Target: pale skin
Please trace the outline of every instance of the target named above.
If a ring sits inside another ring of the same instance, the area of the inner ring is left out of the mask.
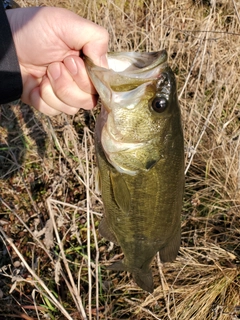
[[[39,111],[51,116],[59,114],[63,112],[70,115],[75,114],[80,108],[87,109],[91,109],[95,106],[97,99],[96,92],[86,72],[83,60],[79,56],[80,51],[93,60],[95,64],[103,67],[107,67],[107,62],[106,55],[108,47],[108,34],[105,29],[75,14],[68,10],[60,8],[45,7],[37,8],[28,8],[14,9],[6,11],[12,32],[15,45],[20,66],[23,83],[23,92],[21,98],[22,101],[33,106]]]

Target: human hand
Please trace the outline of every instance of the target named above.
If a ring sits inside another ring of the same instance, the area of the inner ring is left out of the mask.
[[[63,112],[69,114],[75,114],[81,108],[86,109],[90,109],[94,107],[97,99],[96,92],[87,74],[83,60],[79,56],[80,49],[84,54],[92,59],[96,65],[107,67],[107,61],[106,56],[108,44],[108,34],[105,29],[65,9],[60,8],[44,7],[36,8],[29,8],[15,9],[6,11],[11,28],[19,62],[23,81],[23,91],[21,100],[26,103],[33,106],[38,110],[48,115],[55,115]]]

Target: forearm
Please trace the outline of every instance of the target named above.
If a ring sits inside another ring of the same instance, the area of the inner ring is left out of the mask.
[[[1,1],[0,2],[0,19],[1,23],[0,28],[0,103],[5,103],[19,99],[22,93],[22,82],[21,73],[16,52],[13,40],[11,31],[5,11]]]

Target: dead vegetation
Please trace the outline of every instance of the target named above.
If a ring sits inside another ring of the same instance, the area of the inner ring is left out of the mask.
[[[0,319],[130,319],[231,320],[240,318],[240,150],[240,100],[239,96],[240,20],[240,4],[235,0],[206,1],[180,0],[145,1],[103,0],[96,1],[54,0],[39,2],[19,0],[20,6],[39,5],[43,4],[66,7],[106,27],[110,34],[109,50],[114,51],[133,50],[154,51],[164,48],[168,51],[170,63],[178,79],[179,97],[182,109],[186,152],[186,187],[182,218],[182,246],[177,260],[162,267],[157,258],[152,265],[156,289],[152,295],[139,289],[126,272],[116,273],[105,269],[104,265],[111,260],[117,260],[121,255],[119,248],[114,247],[98,235],[98,225],[103,211],[101,198],[95,191],[95,163],[93,134],[96,110],[92,113],[82,111],[74,117],[61,116],[51,119],[39,114],[26,105],[2,106],[0,122],[0,209]]]

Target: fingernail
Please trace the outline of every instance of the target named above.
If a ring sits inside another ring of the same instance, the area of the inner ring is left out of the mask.
[[[106,68],[108,68],[108,65],[107,54],[103,55],[100,57],[100,66]]]
[[[57,80],[59,78],[61,74],[61,70],[60,63],[52,63],[54,64],[50,64],[48,68],[48,71],[53,80]]]
[[[108,68],[108,65],[107,54],[103,54],[105,55],[94,57],[96,58],[93,58],[89,56],[92,60],[95,65],[105,68]]]
[[[73,58],[68,57],[68,58],[65,59],[64,62],[65,65],[68,70],[72,75],[76,75],[78,73],[78,69],[76,64]]]

